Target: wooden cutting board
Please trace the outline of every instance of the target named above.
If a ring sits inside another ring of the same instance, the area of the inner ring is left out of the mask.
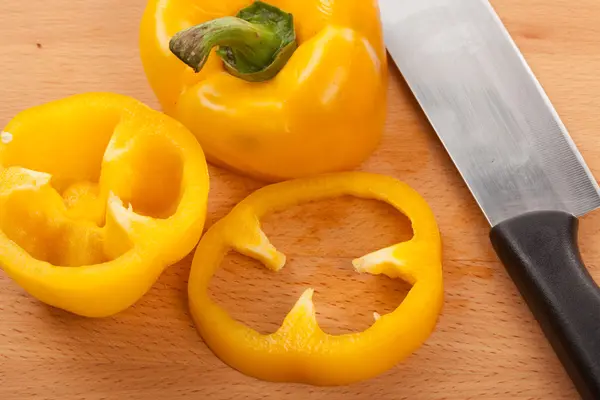
[[[112,318],[97,320],[80,318],[38,303],[0,271],[0,400],[49,399],[206,399],[341,399],[574,399],[578,396],[488,242],[488,225],[400,77],[392,66],[387,132],[380,148],[364,166],[365,170],[391,175],[410,184],[427,199],[435,213],[444,239],[445,307],[436,332],[414,356],[376,379],[345,387],[323,388],[292,384],[272,384],[251,379],[226,366],[209,351],[195,331],[186,307],[186,283],[191,257],[167,270],[149,293],[132,308]],[[295,208],[270,217],[265,224],[268,235],[290,257],[287,267],[279,274],[268,273],[263,267],[240,256],[228,257],[211,287],[216,298],[240,320],[266,333],[275,329],[303,289],[314,286],[319,321],[330,334],[360,330],[370,325],[373,311],[388,312],[396,306],[408,289],[403,283],[380,277],[360,276],[351,270],[350,259],[409,237],[408,221],[386,206],[373,202],[345,198]],[[0,5],[0,127],[22,109],[71,94],[88,91],[113,91],[131,95],[154,107],[158,104],[144,78],[137,48],[137,28],[145,0],[1,0]],[[600,73],[600,3],[596,0],[497,0],[492,1],[550,96],[595,175],[600,176]],[[261,183],[212,167],[209,226]],[[583,218],[580,231],[582,253],[594,276],[600,281],[600,212]]]

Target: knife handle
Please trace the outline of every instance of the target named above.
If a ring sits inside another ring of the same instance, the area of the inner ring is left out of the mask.
[[[550,211],[542,211],[525,214],[500,223],[491,230],[490,238],[496,252],[525,300],[583,399],[588,400],[600,400],[600,289],[583,264],[577,243],[578,219],[572,215],[564,212]]]

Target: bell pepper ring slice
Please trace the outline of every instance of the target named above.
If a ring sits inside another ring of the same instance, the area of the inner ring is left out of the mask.
[[[425,200],[407,185],[390,177],[362,172],[349,172],[325,175],[274,184],[258,190],[241,202],[224,218],[211,227],[199,243],[193,261],[189,281],[188,291],[191,313],[199,332],[212,351],[227,364],[243,373],[263,380],[305,383],[316,385],[341,385],[371,378],[389,369],[419,348],[434,330],[443,304],[443,285],[440,236],[434,216]],[[261,229],[260,220],[265,214],[307,202],[326,199],[344,195],[386,202],[411,219],[414,235],[411,240],[379,250],[353,261],[354,268],[360,273],[381,274],[407,281],[412,287],[403,302],[391,313],[384,315],[374,314],[375,323],[364,332],[332,336],[322,331],[316,321],[311,289],[307,289],[286,317],[278,331],[268,335],[263,335],[235,320],[223,309],[211,300],[208,291],[210,280],[228,252],[233,250],[258,260],[275,272],[285,265],[285,256],[274,247]]]
[[[123,311],[144,295],[166,267],[185,257],[198,242],[204,226],[209,185],[207,166],[202,149],[195,138],[183,125],[129,97],[108,93],[88,93],[65,98],[25,110],[12,119],[4,129],[0,146],[0,265],[7,274],[34,297],[50,305],[87,317],[104,317]]]

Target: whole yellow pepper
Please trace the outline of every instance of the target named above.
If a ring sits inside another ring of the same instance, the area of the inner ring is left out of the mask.
[[[389,177],[357,172],[326,175],[283,182],[259,189],[240,203],[224,218],[211,227],[201,240],[194,257],[190,274],[188,292],[191,314],[202,337],[215,354],[228,364],[244,373],[264,380],[300,382],[318,385],[342,385],[373,377],[387,370],[419,348],[433,331],[443,303],[443,282],[441,262],[441,239],[434,216],[427,204],[417,193],[405,184]],[[410,283],[412,287],[405,299],[393,312],[383,316],[375,315],[375,323],[364,332],[335,336],[324,333],[317,324],[311,289],[306,290],[276,332],[265,336],[236,321],[209,298],[208,289],[211,278],[230,249],[258,260],[275,272],[285,265],[285,256],[275,249],[260,227],[260,218],[266,214],[302,203],[342,195],[348,195],[384,201],[406,215],[412,222],[414,236],[410,241],[394,245],[357,259],[352,263],[358,272],[385,275],[392,278],[400,278]]]
[[[279,180],[355,168],[369,156],[378,144],[383,130],[386,111],[387,63],[377,2],[373,0],[269,0],[270,4],[245,0],[149,0],[141,25],[140,41],[141,55],[147,77],[165,112],[185,124],[198,138],[210,161],[262,179]]]
[[[194,136],[180,123],[128,97],[107,93],[90,93],[70,97],[31,108],[16,115],[3,130],[0,146],[0,267],[29,293],[47,304],[87,317],[105,317],[124,310],[145,294],[165,268],[186,256],[198,242],[204,226],[209,183],[206,162],[201,148]]]

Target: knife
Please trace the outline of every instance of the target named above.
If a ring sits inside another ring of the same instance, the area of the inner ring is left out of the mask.
[[[489,2],[485,0],[380,0],[380,9],[387,49],[492,227],[490,235],[491,243],[581,395],[585,399],[600,399],[600,290],[583,264],[577,244],[578,217],[600,207],[600,189],[540,84]]]

